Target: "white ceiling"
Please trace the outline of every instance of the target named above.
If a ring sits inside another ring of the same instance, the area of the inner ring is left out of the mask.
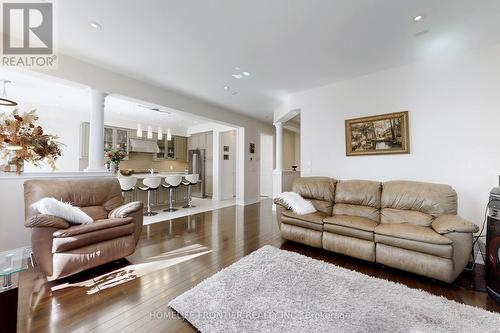
[[[500,42],[500,1],[496,0],[218,0],[151,0],[147,1],[129,0],[59,0],[59,40],[60,52],[85,60],[138,79],[192,95],[262,120],[271,121],[272,113],[284,96],[290,93],[408,63],[437,54],[462,50]],[[251,73],[250,77],[239,80],[232,78],[236,66]],[[102,25],[102,31],[89,27],[89,21],[95,21]],[[412,18],[421,13],[425,19],[415,24]],[[229,92],[222,89],[225,84],[231,88]]]

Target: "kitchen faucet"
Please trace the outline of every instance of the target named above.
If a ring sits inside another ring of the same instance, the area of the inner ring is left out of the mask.
[[[152,173],[150,174],[153,175],[154,174],[154,170],[155,169],[151,168],[147,170],[149,171],[148,172]]]

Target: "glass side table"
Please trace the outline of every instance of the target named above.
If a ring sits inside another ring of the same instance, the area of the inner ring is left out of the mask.
[[[27,269],[28,265],[27,260],[29,256],[29,250],[25,248],[21,248],[3,252],[0,253],[0,274],[3,279],[2,289],[0,291],[1,292],[6,289],[9,289],[13,287],[12,276],[13,274],[18,273]]]
[[[21,248],[3,252],[0,253],[0,274],[3,281],[2,286],[0,289],[0,312],[2,315],[2,327],[0,331],[8,333],[12,332],[15,333],[17,328],[18,293],[18,283],[13,281],[12,276],[15,274],[25,270],[28,268],[28,259],[30,256],[31,250],[26,248]]]

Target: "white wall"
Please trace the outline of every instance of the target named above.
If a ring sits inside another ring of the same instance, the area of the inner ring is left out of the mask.
[[[71,110],[53,106],[35,105],[29,105],[23,104],[22,111],[36,109],[39,119],[38,123],[43,127],[45,133],[58,135],[58,141],[64,144],[62,147],[62,156],[56,161],[57,171],[79,171],[79,165],[80,129],[80,124],[89,120],[89,113],[78,109]],[[42,164],[39,168],[25,162],[25,172],[38,172],[51,171],[50,165]]]
[[[405,66],[298,93],[290,96],[284,107],[291,109],[301,108],[301,146],[308,148],[301,151],[302,174],[306,176],[323,175],[343,179],[368,179],[377,180],[406,179],[450,184],[457,190],[459,198],[459,213],[477,224],[482,224],[484,210],[490,189],[498,184],[498,175],[500,171],[500,149],[497,145],[500,120],[500,44],[492,47],[460,55],[429,59],[425,62]],[[411,154],[399,155],[365,156],[345,157],[344,120],[351,118],[400,111],[409,110]],[[283,111],[283,107],[275,115],[276,120]]]
[[[260,194],[263,196],[272,197],[273,193],[273,186],[272,184],[273,180],[274,158],[274,141],[272,135],[261,134],[260,143]]]
[[[236,149],[236,130],[232,130],[220,133],[220,162],[221,174],[220,172],[221,180],[221,200],[232,199],[236,194],[236,160],[237,156]],[[224,145],[229,147],[229,152],[225,152],[223,149]],[[224,160],[224,155],[228,155],[230,159]]]

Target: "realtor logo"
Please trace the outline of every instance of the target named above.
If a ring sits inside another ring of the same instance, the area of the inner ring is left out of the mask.
[[[35,68],[57,68],[57,56],[55,53],[55,47],[54,38],[55,34],[54,23],[54,4],[51,2],[11,2],[7,1],[2,3],[2,66],[15,66]]]

